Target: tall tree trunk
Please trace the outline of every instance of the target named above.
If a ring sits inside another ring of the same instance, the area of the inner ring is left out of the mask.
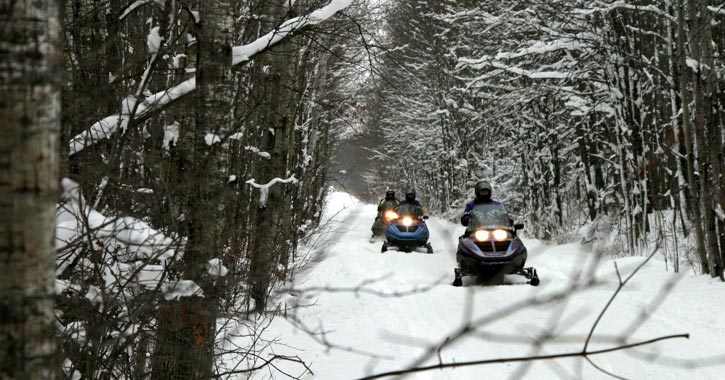
[[[55,267],[54,234],[56,202],[58,187],[58,145],[60,102],[59,88],[55,82],[56,43],[59,31],[59,5],[58,1],[4,0],[0,3],[0,95],[0,205],[0,377],[12,379],[57,379],[54,337],[54,279]]]
[[[693,21],[691,36],[693,43],[693,59],[699,63],[697,70],[693,74],[695,87],[697,113],[695,119],[695,134],[697,139],[702,211],[706,232],[706,245],[711,276],[723,278],[723,265],[719,251],[716,224],[717,217],[714,211],[716,201],[712,198],[716,195],[719,179],[719,162],[710,151],[720,145],[715,141],[719,136],[712,133],[714,91],[715,87],[714,82],[716,75],[713,71],[714,63],[712,45],[711,20],[706,2],[689,0],[690,10]]]
[[[288,175],[289,150],[294,148],[294,120],[295,104],[292,103],[295,80],[292,76],[292,71],[295,60],[290,52],[294,50],[294,41],[287,40],[273,47],[270,54],[259,57],[258,67],[263,68],[252,85],[256,90],[255,96],[260,104],[259,111],[254,122],[257,129],[263,134],[261,147],[271,155],[270,159],[262,161],[256,170],[255,177],[261,183],[265,183],[276,177],[282,178]],[[249,251],[250,259],[249,279],[251,296],[256,311],[263,311],[266,307],[269,291],[277,271],[277,264],[289,248],[288,220],[283,218],[291,203],[291,192],[286,191],[287,184],[276,184],[269,188],[266,201],[257,205],[253,226],[254,231]],[[284,17],[285,6],[278,1],[264,1],[264,13],[272,22],[277,22]]]
[[[684,18],[685,8],[684,10],[685,3],[689,0],[682,0],[676,7],[678,28],[677,33],[678,56],[679,58],[678,63],[680,74],[680,93],[685,146],[687,153],[687,171],[689,202],[691,206],[691,212],[694,220],[695,236],[697,247],[697,251],[702,267],[703,273],[709,273],[709,266],[704,241],[704,234],[698,194],[698,189],[694,174],[694,155],[692,151],[692,129],[690,119],[689,101],[690,102],[688,83],[688,73],[689,69],[686,64],[687,51],[685,47],[686,33],[686,28]]]
[[[164,304],[159,315],[156,350],[154,355],[152,379],[167,379],[202,380],[212,378],[215,353],[216,318],[218,313],[219,290],[208,270],[208,262],[214,258],[221,258],[224,244],[221,240],[221,218],[217,218],[218,213],[223,210],[222,190],[226,180],[221,169],[219,143],[208,137],[215,135],[223,136],[229,131],[231,116],[230,108],[232,100],[231,45],[233,33],[233,1],[201,1],[199,10],[202,20],[198,37],[197,70],[197,89],[194,95],[194,122],[182,125],[178,146],[179,152],[178,181],[183,194],[176,200],[183,212],[184,226],[182,233],[187,237],[184,251],[183,278],[194,282],[202,289],[203,295],[194,295]]]

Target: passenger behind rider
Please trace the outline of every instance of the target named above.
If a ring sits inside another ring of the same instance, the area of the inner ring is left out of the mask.
[[[422,205],[416,198],[416,194],[415,189],[411,188],[407,190],[406,189],[405,198],[399,202],[398,208],[405,205],[412,205],[414,210],[414,216],[418,218],[418,219],[422,219],[424,215],[424,211]]]
[[[470,212],[473,210],[476,205],[483,204],[488,204],[498,208],[507,215],[508,215],[504,206],[499,202],[492,199],[492,186],[486,181],[479,181],[475,186],[475,196],[473,200],[469,201],[466,205],[463,216],[461,217],[460,221],[463,226],[468,226],[471,218]],[[513,219],[509,216],[508,218],[511,225],[513,225]]]

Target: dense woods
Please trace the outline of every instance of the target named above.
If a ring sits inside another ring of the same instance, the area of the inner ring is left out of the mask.
[[[23,261],[3,268],[3,318],[27,318],[34,336],[13,336],[18,322],[5,321],[2,364],[3,378],[50,378],[58,367],[61,378],[200,379],[259,370],[279,359],[257,358],[253,347],[231,347],[222,337],[275,311],[277,305],[268,301],[274,285],[287,280],[304,260],[297,251],[319,221],[331,144],[346,119],[352,93],[349,84],[359,74],[346,63],[361,51],[361,8],[346,10],[346,16],[334,15],[350,5],[350,1],[84,1],[8,2],[2,4],[3,40],[3,171],[3,196],[3,232],[3,260],[29,260],[40,267],[16,277],[9,275],[29,265]],[[60,330],[58,365],[48,360],[34,375],[19,367],[22,355],[48,355],[47,329],[53,322]],[[57,189],[63,177],[54,255],[50,246],[24,246],[22,234],[33,234],[46,244],[52,241]],[[55,267],[55,320],[48,308]],[[248,364],[219,364],[223,355]],[[4,312],[24,304],[14,317]],[[45,158],[48,167],[36,166]],[[14,349],[23,343],[28,351]],[[22,200],[29,195],[40,200]]]
[[[301,358],[284,356],[260,357],[259,333],[268,319],[286,311],[274,299],[274,290],[291,279],[309,257],[305,247],[320,221],[335,146],[342,137],[364,142],[365,171],[360,177],[370,189],[414,187],[430,212],[457,217],[476,180],[487,179],[494,184],[494,198],[501,199],[541,239],[582,239],[616,255],[638,255],[655,243],[675,272],[686,261],[706,275],[724,277],[725,238],[725,3],[713,0],[560,1],[394,0],[382,3],[346,0],[288,0],[152,1],[90,0],[56,1],[7,0],[0,3],[0,258],[0,379],[196,379],[231,378],[273,368],[278,360],[298,363],[303,374],[309,369]],[[231,336],[248,339],[248,347],[234,344]]]
[[[725,197],[723,191],[725,103],[724,92],[725,9],[721,1],[670,0],[648,1],[571,1],[537,2],[463,1],[394,1],[388,13],[385,34],[389,50],[380,57],[380,91],[371,96],[371,126],[381,145],[377,159],[388,171],[371,172],[374,181],[396,187],[411,183],[427,196],[430,207],[439,212],[460,208],[474,182],[481,178],[493,181],[495,195],[531,224],[529,231],[541,239],[565,238],[573,232],[583,233],[588,240],[605,237],[601,248],[616,254],[639,254],[653,241],[665,251],[675,270],[681,260],[699,265],[701,272],[722,278],[725,241]]]

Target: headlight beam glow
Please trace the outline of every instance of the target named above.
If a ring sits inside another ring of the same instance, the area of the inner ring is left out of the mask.
[[[493,236],[495,240],[500,241],[506,240],[508,237],[508,232],[502,229],[497,229],[493,231]]]
[[[477,241],[484,241],[489,240],[490,235],[489,231],[485,230],[477,230],[476,232],[475,230],[474,236]]]

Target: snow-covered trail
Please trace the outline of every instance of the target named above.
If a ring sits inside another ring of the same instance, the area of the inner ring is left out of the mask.
[[[617,288],[618,279],[613,260],[607,259],[594,266],[594,254],[577,245],[547,246],[536,240],[525,240],[529,253],[529,265],[536,266],[543,281],[538,288],[523,284],[509,286],[456,288],[451,285],[455,263],[455,246],[462,227],[434,218],[428,219],[434,254],[395,252],[379,253],[382,242],[368,243],[369,231],[376,210],[373,205],[349,201],[349,207],[338,213],[322,258],[300,275],[285,302],[300,305],[293,314],[305,326],[325,333],[314,339],[282,318],[275,319],[266,333],[276,335],[290,347],[276,348],[275,353],[297,355],[308,363],[314,374],[304,377],[318,379],[354,379],[387,371],[403,369],[415,363],[421,365],[537,355],[565,354],[580,351],[593,324]],[[591,356],[591,361],[603,370],[628,379],[725,379],[725,286],[718,281],[688,273],[679,275],[666,272],[662,262],[651,260],[621,291],[600,322],[590,343],[589,350],[597,350],[674,334],[689,333],[691,338],[668,340],[637,348]],[[522,363],[502,363],[423,372],[407,375],[411,379],[612,379],[581,357]],[[583,269],[596,267],[597,286],[571,291],[573,280]],[[623,278],[642,262],[644,258],[626,258],[615,261]],[[469,323],[472,330],[458,340],[452,335]],[[685,368],[686,360],[712,358],[692,368]],[[293,364],[283,364],[293,375],[302,372]],[[438,352],[437,348],[448,338],[453,339]],[[329,349],[320,340],[326,341],[336,347]],[[552,296],[557,300],[539,304]],[[669,295],[660,303],[662,292]],[[432,346],[432,355],[425,356]]]

